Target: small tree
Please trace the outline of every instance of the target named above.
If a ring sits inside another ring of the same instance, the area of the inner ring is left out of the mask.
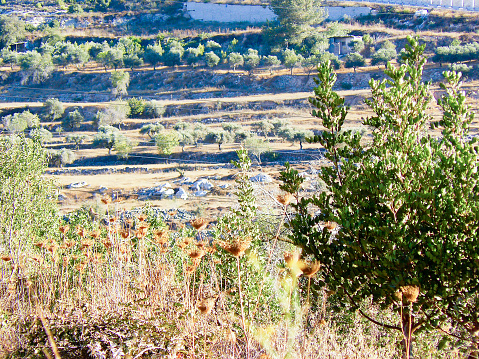
[[[63,148],[59,150],[53,150],[51,149],[47,151],[49,165],[58,167],[62,167],[65,165],[73,163],[75,161],[76,157],[74,152],[70,150]]]
[[[281,61],[277,58],[278,57],[273,55],[269,55],[263,58],[264,60],[265,65],[267,66],[269,70],[271,75],[273,74],[273,69],[281,65]]]
[[[290,69],[291,73],[292,76],[293,74],[293,70],[299,62],[301,62],[302,57],[296,53],[293,49],[285,49],[283,52],[283,62],[284,66]]]
[[[120,133],[115,137],[114,144],[114,149],[117,153],[117,157],[120,159],[128,159],[130,154],[135,146],[137,146],[138,142]]]
[[[220,60],[219,56],[218,56],[212,51],[205,53],[206,64],[207,62],[208,67],[213,67],[217,66]]]
[[[218,144],[218,148],[220,152],[222,150],[221,146],[225,143],[229,143],[233,141],[234,137],[231,132],[223,130],[209,130],[205,137],[205,142],[210,143],[214,143]]]
[[[378,325],[403,333],[403,357],[410,358],[413,354],[412,345],[415,332],[439,327],[447,319],[470,333],[476,333],[479,323],[476,315],[479,302],[476,277],[479,271],[475,258],[479,249],[477,216],[479,211],[476,199],[479,181],[476,141],[466,138],[473,115],[465,103],[465,94],[460,91],[460,74],[446,73],[446,95],[438,102],[444,112],[441,120],[433,125],[442,128],[442,137],[436,139],[426,133],[431,117],[427,112],[431,96],[428,83],[423,83],[421,77],[426,60],[423,54],[425,47],[409,36],[401,67],[394,67],[389,63],[386,70],[387,80],[370,82],[373,97],[366,102],[374,114],[363,122],[373,129],[373,140],[364,147],[360,133],[341,130],[348,113],[344,99],[332,90],[337,77],[328,65],[321,65],[314,97],[310,100],[315,109],[312,115],[319,118],[326,130],[313,139],[327,148],[326,157],[332,164],[321,169],[320,177],[328,189],[313,198],[299,198],[294,207],[297,213],[288,226],[293,230],[290,239],[307,253],[320,261],[324,272],[318,284],[335,290],[341,299],[338,304],[347,304]],[[282,173],[284,190],[297,194],[302,181],[295,170],[288,168]],[[368,298],[378,308],[389,308],[396,312],[398,316],[379,319],[359,304]],[[320,215],[311,215],[308,210],[312,205],[320,208]],[[336,234],[330,233],[337,223]]]
[[[151,139],[156,136],[156,134],[164,130],[165,130],[164,126],[159,123],[154,123],[156,124],[146,124],[142,126],[139,132],[142,134],[144,134],[148,135],[150,139]]]
[[[68,135],[66,139],[69,142],[73,142],[75,145],[75,149],[78,150],[81,144],[85,141],[89,139],[90,138],[86,135],[80,134],[70,134],[72,135]]]
[[[155,100],[150,100],[152,101],[148,101],[145,103],[144,114],[145,117],[151,119],[161,118],[164,114],[166,109],[165,108],[160,102]]]
[[[133,97],[127,100],[127,102],[130,109],[130,111],[129,116],[134,118],[136,117],[140,117],[144,114],[145,110],[146,101],[141,98],[137,98]]]
[[[348,68],[354,68],[354,71],[356,71],[356,67],[359,67],[364,66],[365,62],[363,56],[356,52],[347,55],[345,61],[345,67]]]
[[[120,135],[120,131],[118,129],[111,126],[106,125],[98,127],[98,133],[94,135],[93,142],[93,147],[108,148],[108,154],[111,155],[111,150],[114,148],[116,137]]]
[[[44,128],[35,128],[30,131],[28,136],[33,139],[37,141],[43,146],[47,143],[52,141],[53,137],[52,133],[46,129]]]
[[[264,140],[265,139],[255,136],[254,136],[247,138],[245,141],[245,148],[252,154],[257,158],[259,164],[261,164],[261,156],[263,153],[270,152],[271,148],[269,142]]]
[[[393,59],[397,58],[397,54],[395,46],[390,41],[386,40],[381,46],[381,48],[372,55],[372,63],[373,65],[382,63],[385,64]]]
[[[57,99],[55,98],[51,98],[47,100],[46,100],[43,105],[43,115],[45,120],[54,121],[61,118],[63,115],[65,111],[63,104]]]
[[[55,187],[52,181],[43,175],[46,167],[46,152],[39,143],[23,137],[11,136],[2,136],[0,140],[0,201],[2,208],[0,212],[0,247],[10,255],[14,264],[8,275],[16,274],[19,269],[21,254],[26,253],[30,250],[35,237],[53,237],[57,232],[58,214],[57,207],[54,200],[55,196]],[[5,274],[9,269],[5,268]]]
[[[155,142],[159,153],[165,155],[171,155],[175,147],[179,145],[180,136],[176,131],[165,130],[158,132],[155,136]]]
[[[161,45],[161,43],[159,43],[152,45],[148,45],[144,53],[143,60],[152,65],[155,71],[156,71],[156,66],[161,62],[164,51]]]
[[[305,142],[307,138],[312,138],[313,134],[311,130],[297,129],[289,126],[285,126],[279,129],[279,136],[290,142],[294,144],[294,143],[299,142],[300,148],[300,150],[303,150],[303,142]]]
[[[62,126],[63,128],[72,130],[80,128],[84,121],[84,118],[79,109],[78,108],[73,111],[69,112],[64,118],[62,122]]]
[[[261,58],[258,54],[258,51],[254,49],[248,49],[247,53],[244,56],[244,65],[251,74],[253,70],[259,65]]]
[[[229,54],[228,59],[229,66],[233,68],[233,71],[236,71],[236,67],[239,66],[243,66],[244,62],[244,59],[242,55],[236,52],[233,52]]]
[[[22,84],[25,84],[30,81],[34,84],[38,84],[44,81],[49,78],[54,68],[51,55],[48,53],[41,54],[34,50],[35,51],[29,51],[21,55],[19,59],[20,65],[22,69]]]
[[[0,15],[0,46],[4,48],[24,39],[26,35],[25,22],[21,20],[14,16]]]
[[[112,94],[118,96],[127,95],[127,91],[130,81],[130,76],[128,72],[120,71],[113,71],[110,76],[110,81],[112,85]]]
[[[11,133],[19,133],[24,131],[29,128],[34,128],[38,127],[40,123],[40,119],[36,114],[32,114],[29,110],[17,113],[3,117],[2,122],[5,129]]]
[[[113,102],[105,109],[98,111],[96,115],[96,122],[98,126],[110,125],[118,125],[119,129],[130,114],[130,107],[122,103],[117,102]]]

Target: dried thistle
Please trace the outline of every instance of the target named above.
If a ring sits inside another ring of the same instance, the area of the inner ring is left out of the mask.
[[[81,238],[85,238],[88,234],[88,232],[85,228],[78,226],[76,228],[77,233]]]
[[[405,298],[407,302],[412,303],[416,302],[420,291],[418,286],[414,285],[407,285],[405,286],[401,286],[400,289],[404,298]]]
[[[130,235],[130,231],[126,230],[124,230],[120,232],[120,234],[123,239],[127,239]]]
[[[205,251],[197,249],[195,250],[193,250],[188,253],[189,257],[193,259],[200,259],[205,255]]]
[[[311,278],[319,271],[320,267],[320,262],[318,261],[313,262],[307,261],[299,261],[299,266],[304,276]]]
[[[141,214],[136,218],[141,222],[142,222],[146,220],[147,219],[147,215],[143,213]]]
[[[109,222],[112,223],[116,222],[116,220],[117,220],[115,216],[111,216],[109,219]]]
[[[291,193],[286,193],[282,195],[279,195],[276,197],[278,202],[282,204],[283,206],[287,206],[290,202],[292,198],[293,197]]]
[[[111,197],[107,196],[103,196],[105,197],[101,198],[101,202],[104,202],[102,203],[109,205],[107,204],[111,203]]]
[[[60,232],[64,235],[69,231],[70,227],[69,225],[63,225],[65,226],[60,226],[59,229]]]
[[[98,239],[100,236],[101,232],[98,228],[98,230],[92,231],[90,232],[90,236],[95,239]]]
[[[248,238],[242,239],[238,239],[231,243],[221,243],[220,246],[235,257],[239,257],[243,256],[245,252],[249,247],[251,243],[252,240],[249,236]]]
[[[325,221],[324,227],[331,231],[335,229],[337,227],[337,223],[331,221],[327,221],[326,223]]]
[[[198,218],[191,221],[190,222],[190,223],[193,227],[199,231],[203,230],[204,229],[208,226],[209,222],[209,220],[202,218]]]
[[[1,255],[0,258],[1,259],[6,262],[8,262],[12,260],[12,257],[8,255]]]
[[[217,298],[217,296],[213,296],[213,297],[206,298],[202,300],[198,303],[197,307],[202,314],[207,315],[210,313],[214,306]]]

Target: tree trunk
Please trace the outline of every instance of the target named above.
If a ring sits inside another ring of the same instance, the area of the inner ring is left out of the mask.
[[[304,150],[303,149],[302,141],[299,141],[300,146],[300,150]]]
[[[221,147],[222,143],[218,143],[219,152],[220,150],[221,152]]]

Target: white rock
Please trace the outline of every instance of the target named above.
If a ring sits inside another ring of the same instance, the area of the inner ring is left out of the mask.
[[[107,187],[103,186],[101,186],[98,191],[101,195],[102,194],[105,193],[108,189]]]
[[[205,191],[198,191],[193,194],[197,197],[205,197],[207,194],[207,192]]]
[[[268,175],[263,173],[262,173],[257,174],[257,175],[250,178],[250,181],[255,182],[267,183],[271,183],[273,181],[272,177]]]
[[[188,195],[186,191],[182,188],[180,187],[177,192],[176,191],[175,197],[181,199],[186,200],[188,199]]]
[[[229,188],[230,185],[228,184],[225,184],[218,186],[223,189]]]
[[[198,179],[197,181],[192,184],[190,188],[196,191],[207,190],[207,191],[212,189],[214,186],[213,184],[206,179]]]
[[[166,189],[164,189],[163,193],[162,191],[162,196],[164,197],[173,196],[175,193],[174,189],[170,188]]]
[[[77,182],[69,184],[67,187],[68,188],[81,188],[87,186],[87,182],[83,181],[79,182]]]

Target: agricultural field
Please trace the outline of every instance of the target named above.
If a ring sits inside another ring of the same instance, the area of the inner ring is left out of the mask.
[[[477,232],[477,150],[479,99],[479,21],[475,13],[435,9],[420,13],[417,8],[372,5],[370,14],[333,21],[320,11],[304,13],[289,1],[220,2],[235,5],[269,6],[279,19],[268,23],[194,21],[184,1],[59,0],[42,2],[20,1],[0,2],[0,206],[0,358],[474,358],[479,351],[477,337]],[[335,2],[326,5],[347,8],[365,4]],[[304,6],[318,7],[319,0],[304,0]]]

